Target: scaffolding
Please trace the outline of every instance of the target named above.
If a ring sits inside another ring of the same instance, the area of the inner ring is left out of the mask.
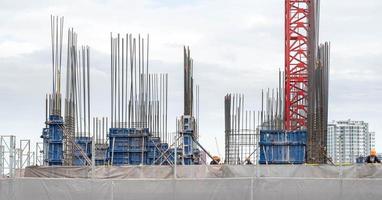
[[[23,139],[25,140],[20,140],[19,147],[19,164],[19,168],[22,168],[21,169],[31,165],[31,161],[33,162],[31,149],[30,145],[30,141],[29,139],[27,140]]]
[[[44,162],[44,158],[43,143],[39,142],[37,142],[35,148],[35,153],[34,151],[35,159],[34,164],[32,165],[42,166]]]
[[[0,136],[0,150],[2,150],[0,153],[1,161],[0,172],[1,177],[13,177],[15,176],[16,162],[16,137],[13,135],[2,135],[4,136]]]
[[[15,177],[22,176],[23,171],[26,167],[31,166],[44,166],[43,153],[43,144],[39,142],[36,143],[34,148],[32,147],[30,139],[23,139],[17,140],[16,136],[12,135],[0,135],[0,177],[11,177],[9,178]]]

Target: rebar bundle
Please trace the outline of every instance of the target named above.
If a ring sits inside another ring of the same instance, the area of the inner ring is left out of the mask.
[[[308,132],[307,149],[307,163],[318,163],[323,164],[328,160],[326,150],[328,115],[328,99],[329,77],[330,46],[327,42],[326,43],[319,45],[319,22],[320,0],[314,0],[310,2],[309,11],[311,13],[310,20],[310,28],[308,31],[308,35],[310,39],[308,45],[309,52],[308,63],[308,92],[307,128]]]
[[[94,116],[93,121],[93,128],[92,132],[93,134],[94,150],[92,153],[92,159],[94,156],[94,160],[96,165],[104,165],[108,162],[106,162],[107,154],[107,150],[109,146],[108,136],[109,132],[109,125],[108,118],[106,117],[99,118]]]
[[[265,130],[280,130],[284,129],[284,86],[282,81],[284,76],[283,72],[279,70],[279,79],[278,88],[272,88],[270,91],[269,87],[266,91],[266,93],[264,96],[264,90],[262,90],[261,101],[261,109],[259,118],[260,120],[260,129]]]
[[[94,117],[93,120],[93,130],[92,132],[94,136],[94,140],[97,148],[97,145],[101,144],[103,145],[108,143],[108,136],[107,138],[109,127],[108,119],[107,117],[97,118],[99,117]]]
[[[78,50],[77,43],[77,35],[72,28],[68,30],[67,64],[66,77],[65,111],[65,127],[66,131],[64,137],[64,165],[72,165],[73,159],[73,144],[76,137],[85,137],[89,138],[92,137],[90,126],[91,128],[90,103],[90,50],[88,46],[83,46]]]
[[[131,33],[122,38],[119,33],[115,38],[111,33],[111,128],[148,128],[154,137],[161,137],[163,141],[167,141],[169,137],[167,130],[168,82],[168,74],[153,74],[149,73],[149,35],[146,40],[139,35],[136,39]]]
[[[193,70],[193,58],[192,60],[191,55],[190,48],[185,46],[183,48],[184,60],[184,64],[183,68],[184,74],[184,111],[183,115],[186,116],[191,116],[195,119],[194,130],[194,137],[197,138],[199,137],[199,124],[198,126],[199,118],[199,95],[200,89],[199,85],[198,85],[194,83]],[[194,91],[195,88],[195,93]]]
[[[77,64],[75,60],[75,56],[77,52],[77,35],[72,29],[68,29],[68,37],[67,56],[67,60],[66,83],[65,106],[65,126],[70,134],[70,137],[73,138],[75,137],[76,125],[76,107],[77,109],[76,101],[77,99],[75,94],[77,94],[76,89],[76,82],[77,78],[76,74],[77,70]],[[64,152],[64,165],[72,165],[73,161],[73,146],[71,142],[65,139]]]
[[[83,136],[90,137],[90,76],[90,50],[88,46],[82,46],[80,50],[77,47],[77,34],[72,30],[74,29],[69,29],[68,34],[68,44],[67,67],[66,89],[65,108],[65,118],[66,124],[71,124],[74,128],[75,136]]]
[[[184,115],[194,116],[193,115],[193,91],[194,87],[193,86],[194,82],[193,75],[193,61],[190,54],[190,50],[189,47],[184,47]]]
[[[314,68],[310,68],[309,74],[310,78],[309,85],[309,95],[308,130],[307,163],[324,163],[328,160],[326,148],[327,142],[328,111],[329,74],[330,56],[330,44],[326,42],[326,43],[320,45],[317,54],[317,61]]]
[[[196,85],[195,88],[195,105],[193,106],[194,110],[193,113],[195,113],[195,125],[194,136],[195,140],[198,140],[200,135],[199,134],[199,128],[200,116],[199,112],[200,100],[200,89],[199,85]]]
[[[183,49],[184,61],[183,65],[184,79],[184,110],[183,114],[180,118],[176,120],[176,134],[177,134],[175,142],[177,147],[181,150],[181,164],[185,165],[196,164],[200,164],[200,152],[199,147],[209,156],[212,158],[210,154],[202,147],[198,141],[199,137],[199,86],[194,84],[193,71],[193,60],[191,57],[190,49],[184,46]],[[194,89],[196,89],[196,93],[194,93]]]
[[[258,139],[256,119],[256,111],[244,110],[244,94],[227,94],[224,99],[225,115],[225,164],[249,164],[256,163],[256,153],[253,157],[255,151],[257,147]]]
[[[46,96],[46,121],[48,121],[48,115],[61,115],[61,74],[62,52],[63,28],[64,21],[64,17],[52,16],[51,14],[51,35],[52,57],[52,93]]]

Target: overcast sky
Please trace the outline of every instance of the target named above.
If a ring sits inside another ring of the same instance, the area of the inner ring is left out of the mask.
[[[218,153],[214,137],[218,139],[220,153],[224,155],[224,133],[223,98],[226,93],[245,93],[247,109],[259,109],[261,88],[276,87],[278,69],[283,68],[284,12],[284,0],[270,0],[266,1],[254,0],[228,1],[221,0],[211,1],[202,0],[192,1],[176,0],[100,1],[78,0],[68,1],[12,1],[0,0],[0,135],[13,134],[19,139],[29,138],[38,142],[44,122],[44,99],[50,88],[51,63],[50,50],[50,14],[65,16],[65,28],[73,27],[79,35],[79,43],[91,46],[91,66],[92,116],[108,116],[110,112],[109,107],[110,32],[119,33],[150,34],[150,70],[154,72],[169,72],[169,123],[170,131],[175,130],[175,118],[182,114],[182,79],[183,45],[189,45],[194,62],[194,74],[196,81],[200,86],[201,143],[213,153]],[[382,151],[382,129],[381,116],[382,80],[380,75],[382,71],[382,39],[381,34],[382,0],[367,0],[363,3],[353,0],[322,0],[321,5],[320,41],[331,41],[331,59],[329,111],[329,120],[338,120],[351,119],[369,122],[370,129],[376,132],[377,150]]]

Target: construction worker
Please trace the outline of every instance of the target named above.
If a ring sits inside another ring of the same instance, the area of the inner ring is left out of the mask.
[[[370,154],[371,155],[367,156],[365,162],[368,163],[380,163],[382,162],[378,159],[376,150],[373,148],[372,150],[371,148]]]
[[[245,163],[245,165],[252,165],[253,164],[250,160],[250,158],[246,158]]]
[[[212,158],[212,162],[211,160],[210,165],[218,165],[220,162],[220,157],[218,156],[213,156]]]

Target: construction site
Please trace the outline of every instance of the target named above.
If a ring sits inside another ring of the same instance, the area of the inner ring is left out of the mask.
[[[66,27],[62,16],[50,16],[50,29],[51,57],[46,59],[51,61],[49,91],[45,91],[45,120],[41,122],[40,141],[33,145],[29,138],[18,138],[14,135],[0,135],[0,200],[65,199],[87,200],[106,199],[310,199],[378,199],[382,194],[382,166],[372,164],[336,165],[327,154],[327,145],[330,79],[330,42],[319,40],[320,0],[285,0],[285,12],[284,25],[284,41],[277,41],[284,44],[284,69],[279,69],[276,89],[265,85],[257,102],[261,102],[261,110],[246,109],[254,102],[245,101],[245,94],[226,91],[226,95],[221,97],[221,102],[213,102],[224,105],[224,112],[218,114],[224,117],[224,131],[221,135],[225,142],[224,156],[212,154],[208,146],[203,145],[198,138],[207,133],[200,128],[200,88],[198,82],[198,74],[194,72],[194,59],[191,47],[185,45],[179,49],[183,54],[183,66],[178,66],[183,72],[183,108],[176,119],[169,118],[168,111],[172,104],[169,99],[173,92],[169,90],[169,72],[154,73],[150,61],[150,47],[157,44],[150,42],[150,34],[120,33],[109,33],[109,70],[110,83],[108,83],[110,104],[103,104],[110,112],[104,116],[93,116],[91,94],[98,92],[90,89],[93,59],[91,47],[82,44],[74,27]],[[170,123],[176,123],[175,130],[168,129]]]

